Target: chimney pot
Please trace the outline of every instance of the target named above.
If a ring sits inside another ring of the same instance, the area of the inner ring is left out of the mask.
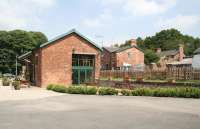
[[[137,40],[136,39],[132,39],[130,40],[131,46],[137,46]]]
[[[183,44],[179,44],[179,61],[182,61],[185,55],[184,52],[184,45]]]
[[[157,53],[161,53],[162,49],[161,51],[161,48],[157,48],[157,52],[156,50]]]

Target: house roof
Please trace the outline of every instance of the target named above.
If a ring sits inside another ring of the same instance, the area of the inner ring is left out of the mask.
[[[60,39],[61,39],[73,33],[77,34],[79,36],[90,43],[92,45],[96,48],[100,50],[101,52],[102,50],[102,48],[100,47],[92,41],[86,37],[81,34],[81,33],[74,29],[71,30],[64,34],[60,35],[53,39],[48,41],[48,42],[45,43],[40,45],[39,48],[42,48],[47,46],[59,40]],[[22,55],[18,57],[18,59],[22,59],[27,57],[27,56],[31,55],[32,51],[28,51],[30,52],[25,53]],[[36,49],[38,49],[37,47]]]
[[[18,59],[23,59],[31,55],[32,53],[32,51],[30,51],[28,52],[23,54],[18,57]]]
[[[179,51],[175,49],[176,50],[171,50],[163,51],[159,53],[155,53],[160,57],[168,56],[175,55],[179,52]]]
[[[119,48],[120,47],[105,47],[103,48],[112,53],[113,52],[117,51]]]
[[[188,65],[192,64],[193,58],[186,58],[181,61],[176,61],[169,63],[166,64],[169,65]]]
[[[55,38],[51,40],[46,43],[40,45],[40,48],[42,48],[48,45],[53,43],[58,40],[63,38],[73,33],[77,34],[79,36],[87,41],[95,47],[101,51],[102,51],[102,48],[100,47],[95,43],[86,37],[76,30],[74,29],[71,30],[66,33],[56,37],[57,38]]]
[[[195,50],[194,53],[195,54],[200,54],[200,48],[199,48]]]
[[[139,50],[143,52],[141,49],[136,46],[128,46],[124,47],[121,47],[123,48],[117,47],[105,47],[103,48],[112,53],[114,52],[118,52],[116,53],[121,52],[123,51],[134,47]]]

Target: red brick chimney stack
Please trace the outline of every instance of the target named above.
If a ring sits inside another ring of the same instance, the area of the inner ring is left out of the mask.
[[[161,48],[157,48],[156,52],[159,53],[161,53],[162,49],[161,51]]]
[[[179,61],[182,61],[185,55],[184,52],[184,45],[183,44],[179,44]]]
[[[137,40],[136,39],[132,39],[130,40],[131,46],[137,46]]]

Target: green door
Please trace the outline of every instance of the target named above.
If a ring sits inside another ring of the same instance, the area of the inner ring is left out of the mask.
[[[77,69],[73,69],[72,78],[72,83],[75,84],[79,84],[79,70]]]
[[[72,76],[73,84],[84,84],[84,83],[92,81],[93,77],[93,69],[89,68],[82,68],[78,67],[80,68],[74,68],[73,71]]]

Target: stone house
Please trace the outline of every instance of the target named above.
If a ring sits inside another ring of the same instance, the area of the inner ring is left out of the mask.
[[[65,84],[63,85],[80,84],[84,83],[87,81],[92,81],[99,78],[100,70],[100,61],[101,53],[102,49],[93,42],[84,36],[74,29],[51,40],[50,41],[39,46],[40,47],[19,57],[19,60],[26,66],[25,71],[26,75],[26,79],[31,81],[35,85],[41,87],[45,87],[49,84]]]
[[[161,48],[158,48],[156,52],[156,53],[160,58],[160,59],[157,64],[157,67],[160,69],[166,69],[166,65],[172,62],[174,62],[179,61],[179,62],[183,60],[185,56],[184,51],[183,45],[179,45],[179,49],[177,51],[176,49],[172,50],[162,51]]]
[[[103,51],[101,59],[102,65],[102,70],[113,70],[111,69],[119,70],[123,70],[136,69],[143,70],[144,62],[144,55],[143,51],[139,48],[138,49],[136,40],[132,39],[131,42],[131,46],[123,47],[124,48],[114,47],[103,47]]]

